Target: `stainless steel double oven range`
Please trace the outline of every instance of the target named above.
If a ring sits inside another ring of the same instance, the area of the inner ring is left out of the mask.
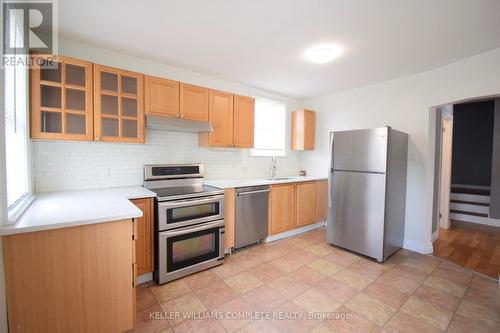
[[[188,164],[186,165],[145,165],[144,170],[144,186],[157,194],[155,206],[155,266],[154,277],[157,283],[161,284],[204,269],[224,263],[224,191],[204,184],[204,164]]]

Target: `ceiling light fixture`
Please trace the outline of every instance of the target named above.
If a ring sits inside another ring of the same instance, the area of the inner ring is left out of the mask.
[[[306,51],[305,56],[309,61],[320,64],[328,63],[334,60],[339,56],[340,56],[342,52],[342,48],[337,45],[331,44],[323,44],[312,47]]]

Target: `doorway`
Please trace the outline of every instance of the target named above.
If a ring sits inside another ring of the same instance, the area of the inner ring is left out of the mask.
[[[500,215],[496,208],[500,203],[500,178],[496,169],[500,170],[500,98],[447,105],[439,108],[436,117],[437,124],[436,129],[436,162],[438,166],[435,170],[437,186],[435,186],[435,192],[437,208],[434,218],[432,239],[434,255],[456,264],[497,279],[500,275]]]
[[[439,236],[439,229],[450,229],[450,220],[449,216],[450,210],[450,198],[452,162],[452,149],[453,127],[453,120],[452,116],[443,113],[441,116],[441,131],[442,135],[441,144],[441,173],[440,180],[439,219],[439,228],[436,230]]]

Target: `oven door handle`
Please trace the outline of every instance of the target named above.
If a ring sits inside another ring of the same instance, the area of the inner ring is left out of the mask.
[[[219,200],[224,199],[224,195],[219,195],[208,198],[199,198],[186,200],[169,202],[160,202],[159,205],[160,208],[173,208],[187,206],[194,204],[202,204],[216,202],[221,201]]]
[[[209,223],[206,223],[199,226],[192,226],[178,229],[161,232],[160,231],[160,236],[167,237],[171,237],[185,234],[190,233],[206,230],[208,229],[224,227],[224,222],[223,220],[221,221],[217,221]]]

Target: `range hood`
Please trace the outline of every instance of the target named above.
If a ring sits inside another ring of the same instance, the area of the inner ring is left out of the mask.
[[[146,115],[146,127],[154,129],[173,131],[188,132],[193,132],[197,133],[202,132],[212,132],[213,129],[209,122],[201,121],[188,120],[180,118],[173,118],[169,117]]]

